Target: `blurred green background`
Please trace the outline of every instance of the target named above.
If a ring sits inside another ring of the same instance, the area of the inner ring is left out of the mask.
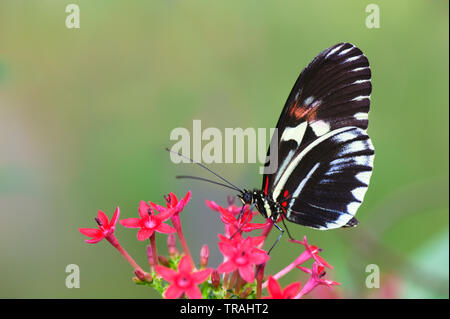
[[[1,0],[0,9],[0,298],[153,298],[158,296],[149,288],[134,285],[130,266],[104,241],[96,245],[87,245],[77,227],[94,227],[93,218],[100,208],[110,216],[119,204],[122,218],[136,217],[140,199],[163,203],[163,195],[171,191],[181,195],[191,188],[194,197],[181,216],[192,252],[196,258],[203,243],[210,244],[211,266],[216,267],[222,259],[217,247],[217,233],[223,231],[218,216],[205,207],[204,200],[209,198],[225,205],[228,190],[202,183],[174,180],[176,174],[207,175],[204,171],[191,165],[174,165],[162,147],[173,145],[168,136],[175,127],[192,128],[192,119],[201,119],[203,127],[274,127],[289,92],[299,73],[316,54],[337,42],[349,41],[361,48],[372,64],[373,88],[369,132],[376,149],[374,174],[364,203],[358,211],[359,228],[321,232],[290,224],[289,230],[298,238],[307,235],[310,242],[324,248],[322,256],[335,267],[328,275],[343,285],[333,292],[338,297],[448,298],[449,262],[448,234],[449,122],[448,78],[449,46],[449,3],[445,1],[185,1],[178,0],[130,1],[33,1]],[[210,167],[244,188],[260,187],[259,164],[215,164]],[[136,241],[136,231],[117,227],[116,236],[140,265],[146,266],[145,243]],[[273,274],[300,254],[300,248],[283,240],[273,253],[268,268]],[[67,29],[65,7],[70,3],[79,4],[81,12],[81,29]],[[81,271],[81,289],[68,289],[65,285],[67,264],[78,264]],[[376,263],[381,269],[381,288],[367,289],[365,266]],[[380,6],[380,29],[367,29],[365,6],[374,2]],[[295,271],[281,281],[282,285],[306,276]],[[157,238],[161,251],[165,251],[164,236]]]

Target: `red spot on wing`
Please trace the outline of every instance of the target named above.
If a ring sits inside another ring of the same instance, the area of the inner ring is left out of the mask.
[[[285,190],[283,194],[283,197],[286,198],[288,196],[289,192],[288,190]],[[287,201],[285,200],[281,203],[282,207],[286,207],[287,205]]]
[[[265,185],[264,194],[267,195],[268,193],[269,176],[266,176],[266,181]]]

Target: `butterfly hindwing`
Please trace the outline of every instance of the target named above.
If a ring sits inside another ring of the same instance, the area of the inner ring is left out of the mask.
[[[342,227],[349,223],[353,219],[357,209],[362,202],[369,183],[373,165],[374,151],[371,141],[364,130],[356,127],[345,127],[333,131],[319,138],[294,156],[284,174],[274,188],[273,198],[278,202],[286,201],[285,207],[288,220],[300,224],[316,228],[327,229]]]

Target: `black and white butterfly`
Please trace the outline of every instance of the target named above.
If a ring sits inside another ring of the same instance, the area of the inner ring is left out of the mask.
[[[361,50],[349,43],[339,43],[323,51],[302,71],[289,96],[276,126],[279,133],[272,138],[277,138],[278,152],[278,169],[272,174],[264,174],[261,190],[246,191],[240,197],[247,204],[256,203],[257,208],[262,215],[275,221],[281,215],[291,222],[302,225],[325,230],[342,227],[356,226],[358,222],[354,216],[362,202],[369,184],[373,165],[374,149],[366,130],[368,126],[368,114],[370,105],[371,83],[371,72],[368,60]]]
[[[361,50],[349,43],[339,43],[321,52],[301,73],[288,97],[276,127],[278,134],[272,136],[278,146],[277,154],[278,166],[275,172],[263,174],[262,189],[242,190],[211,171],[229,185],[215,183],[238,190],[240,198],[244,204],[254,205],[263,216],[272,220],[275,226],[283,233],[276,223],[280,215],[294,223],[323,230],[344,227],[356,226],[358,222],[354,216],[362,202],[369,184],[373,165],[374,149],[366,130],[368,126],[368,114],[370,105],[371,83],[371,72],[368,60]]]

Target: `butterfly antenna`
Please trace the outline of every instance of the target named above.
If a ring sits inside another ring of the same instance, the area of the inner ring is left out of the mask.
[[[237,190],[235,188],[228,185],[211,180],[205,178],[194,176],[179,175],[175,177],[178,179],[191,179],[205,181],[214,184],[222,186],[230,189]]]
[[[196,164],[205,169],[216,176],[229,185],[235,190],[239,192],[243,193],[243,190],[242,190],[224,178],[217,174],[207,167],[199,162],[195,161],[189,157],[185,156],[178,152],[178,153],[173,151],[168,148],[166,148],[167,151],[178,155],[179,156],[188,160],[192,163]]]

